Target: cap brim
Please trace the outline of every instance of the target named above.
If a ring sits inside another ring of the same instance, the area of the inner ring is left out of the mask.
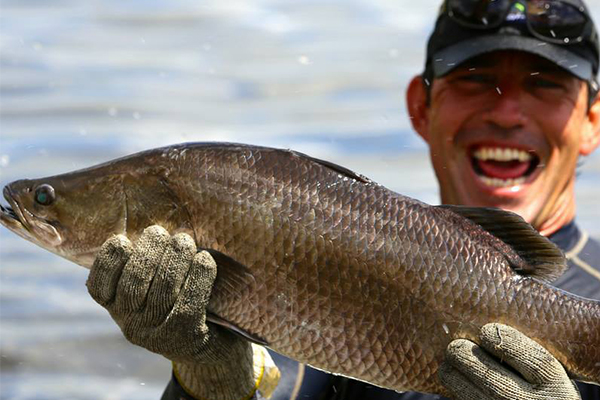
[[[486,35],[463,41],[448,47],[436,53],[431,61],[435,77],[440,77],[448,73],[467,60],[480,55],[501,50],[516,50],[538,55],[554,63],[579,78],[588,81],[592,80],[594,75],[592,65],[589,61],[567,50],[563,47],[555,45],[530,37],[515,35]]]

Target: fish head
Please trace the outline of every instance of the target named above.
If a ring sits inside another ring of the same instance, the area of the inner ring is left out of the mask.
[[[86,268],[90,268],[100,247],[107,239],[116,234],[124,234],[131,240],[136,240],[147,226],[158,224],[173,233],[183,231],[193,234],[185,207],[180,204],[166,181],[164,173],[148,167],[144,160],[124,160],[65,174],[39,179],[26,179],[13,182],[4,187],[3,193],[8,205],[1,207],[0,222],[11,231],[41,247]]]
[[[94,255],[102,244],[111,234],[123,232],[125,214],[123,196],[120,184],[110,184],[121,180],[117,176],[86,176],[75,174],[66,174],[42,179],[26,179],[13,182],[4,187],[3,194],[9,206],[1,206],[0,222],[11,231],[41,247],[81,265],[89,267],[93,261]]]

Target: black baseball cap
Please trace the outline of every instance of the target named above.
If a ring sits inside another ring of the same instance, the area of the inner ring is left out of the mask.
[[[430,80],[436,77],[444,76],[465,61],[480,55],[501,50],[514,50],[526,52],[543,57],[568,71],[577,77],[590,83],[593,89],[597,90],[596,77],[598,73],[599,61],[599,43],[598,34],[589,12],[582,0],[562,0],[574,5],[585,15],[588,21],[580,40],[576,43],[566,44],[551,43],[533,35],[529,29],[524,19],[508,18],[498,26],[492,29],[479,29],[465,26],[451,17],[447,11],[447,0],[442,5],[434,29],[428,40],[426,65],[423,77]]]

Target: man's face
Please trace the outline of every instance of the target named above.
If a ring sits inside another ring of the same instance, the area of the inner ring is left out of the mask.
[[[434,80],[431,90],[431,103],[425,109],[421,120],[412,123],[429,145],[431,157],[441,190],[442,201],[447,204],[500,207],[518,213],[544,233],[558,216],[570,219],[574,214],[573,184],[579,154],[589,154],[597,144],[588,139],[599,135],[592,113],[588,113],[588,97],[586,84],[547,60],[530,54],[513,51],[491,53],[474,59],[457,68],[445,77]]]

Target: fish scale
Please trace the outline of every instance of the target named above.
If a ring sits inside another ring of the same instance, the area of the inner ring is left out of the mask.
[[[33,181],[19,181],[9,185],[9,202],[14,209],[36,210],[26,189],[43,182],[54,186],[66,205],[61,210],[61,229],[69,228],[69,213],[78,209],[77,194],[111,181],[110,189],[96,195],[94,203],[101,211],[89,212],[91,217],[103,215],[102,231],[90,226],[61,234],[68,239],[53,249],[43,237],[28,237],[17,221],[17,211],[2,208],[2,224],[46,248],[87,267],[101,244],[113,233],[126,233],[134,241],[149,224],[160,224],[172,233],[183,231],[192,234],[200,248],[210,248],[219,268],[208,308],[211,322],[219,323],[302,363],[399,391],[445,393],[436,375],[447,345],[456,337],[478,341],[479,328],[489,322],[500,322],[515,327],[549,349],[574,378],[599,383],[600,374],[600,330],[600,305],[597,301],[580,298],[544,283],[566,266],[560,251],[514,214],[497,210],[428,205],[391,191],[347,169],[291,151],[235,144],[184,144],[140,153],[85,170]],[[80,183],[69,192],[72,180]],[[77,232],[89,232],[84,240]],[[31,219],[20,225],[37,223]]]

